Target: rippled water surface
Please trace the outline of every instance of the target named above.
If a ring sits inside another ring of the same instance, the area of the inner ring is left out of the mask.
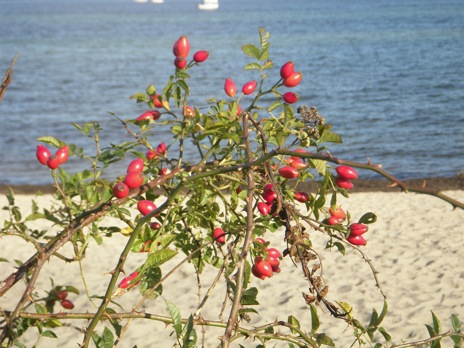
[[[258,43],[258,29],[261,25],[271,32],[271,54],[277,68],[291,58],[304,75],[304,83],[294,89],[302,96],[301,103],[315,105],[344,140],[344,144],[331,148],[332,154],[352,160],[365,161],[369,158],[402,178],[433,176],[452,176],[464,171],[464,2],[423,0],[333,1],[221,0],[219,11],[198,11],[194,0],[165,0],[164,5],[118,0],[34,0],[0,0],[0,72],[2,77],[15,54],[19,54],[12,82],[0,107],[0,184],[46,184],[51,180],[47,170],[36,162],[35,153],[38,136],[51,135],[91,150],[91,142],[80,135],[71,123],[100,122],[105,129],[102,135],[103,144],[127,140],[127,135],[107,112],[113,112],[123,119],[136,117],[146,109],[128,99],[131,94],[144,90],[151,82],[162,89],[172,71],[172,43],[182,34],[188,35],[193,49],[210,49],[210,58],[192,74],[192,102],[198,106],[206,105],[206,98],[222,95],[223,79],[230,76],[240,85],[257,76],[242,70],[248,60],[239,49],[244,43]],[[160,141],[171,142],[168,129],[155,133]],[[71,158],[67,170],[82,168],[82,164]]]

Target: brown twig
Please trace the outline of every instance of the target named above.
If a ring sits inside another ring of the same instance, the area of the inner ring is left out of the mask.
[[[241,252],[239,257],[236,278],[236,283],[233,301],[228,320],[226,329],[221,341],[222,348],[226,348],[229,347],[233,331],[237,323],[238,313],[240,307],[244,281],[245,263],[247,258],[252,237],[252,233],[254,228],[253,199],[253,195],[255,186],[253,169],[250,167],[247,172],[248,182],[246,205],[246,231]],[[245,113],[243,116],[243,137],[246,148],[247,163],[252,163],[253,160],[248,131],[248,122],[249,114]]]

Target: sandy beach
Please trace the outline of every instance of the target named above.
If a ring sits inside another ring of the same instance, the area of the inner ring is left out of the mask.
[[[431,324],[431,309],[441,321],[444,331],[451,328],[450,315],[455,313],[464,322],[464,255],[464,212],[435,197],[410,193],[388,192],[353,192],[349,198],[338,201],[356,220],[367,212],[376,213],[378,220],[365,236],[369,243],[363,249],[377,270],[381,288],[387,296],[389,311],[382,325],[397,343],[429,337],[424,324]],[[375,284],[371,268],[356,251],[350,249],[344,257],[336,250],[324,250],[328,238],[319,232],[309,231],[315,248],[319,253],[323,266],[323,276],[329,287],[328,300],[348,302],[355,308],[354,316],[364,324],[368,324],[373,307],[380,312],[383,305],[383,297]],[[258,288],[260,305],[255,307],[259,314],[251,314],[251,323],[244,325],[250,327],[278,320],[287,320],[289,315],[294,315],[306,330],[311,330],[311,317],[309,309],[302,297],[301,293],[309,291],[300,269],[295,268],[290,259],[284,258],[281,263],[282,272],[264,281],[254,278],[251,283]],[[114,267],[128,237],[120,235],[107,238],[99,247],[93,240],[81,266],[91,296],[104,294],[109,277],[109,273]],[[164,299],[174,302],[185,318],[197,310],[199,301],[193,265],[186,264],[164,284],[164,293],[156,300],[147,301],[143,308],[146,313],[168,315]],[[51,288],[50,278],[54,278],[56,285],[73,285],[81,291],[80,295],[70,294],[69,298],[76,304],[72,311],[56,308],[65,312],[83,313],[97,310],[87,298],[78,263],[67,264],[57,259],[44,267],[37,283],[36,292],[41,295]],[[172,347],[175,341],[172,328],[156,321],[141,319],[132,322],[118,347]],[[1,281],[14,270],[14,260],[26,260],[33,252],[33,247],[15,237],[3,236],[0,240],[0,257],[8,259],[10,263],[2,263],[0,274]],[[88,324],[84,321],[64,321],[65,326],[55,329],[58,339],[42,338],[36,347],[76,347],[82,340],[83,335],[77,331]],[[320,330],[335,340],[337,347],[349,347],[353,340],[351,331],[343,321],[329,316],[328,311],[319,306]],[[223,298],[222,287],[219,283],[202,312],[204,319],[218,320]],[[16,203],[26,215],[31,209],[31,198],[41,207],[51,205],[51,195],[16,194]],[[19,283],[0,300],[0,308],[11,311],[25,287]],[[116,299],[125,312],[130,312],[141,296],[135,289]],[[205,347],[216,347],[223,329],[206,328]],[[201,275],[201,299],[218,271],[210,267]],[[127,274],[144,262],[146,254],[130,254],[125,269]],[[281,250],[285,248],[282,229],[267,236],[272,245]],[[28,347],[33,345],[37,337],[36,329],[30,329],[23,341]],[[256,347],[258,341],[247,340],[234,342],[232,346]],[[445,191],[451,197],[464,201],[464,190]],[[183,258],[177,257],[162,268],[166,270]],[[1,208],[8,203],[3,193],[0,198]],[[452,347],[451,340],[443,341],[442,347]],[[197,327],[199,346],[201,346],[201,328]],[[6,211],[1,210],[0,220],[7,219]],[[72,255],[67,244],[62,254]],[[92,299],[97,307],[101,302],[97,299]],[[38,229],[54,227],[37,225]],[[114,224],[118,222],[108,220],[104,223]],[[103,324],[97,328],[102,333]],[[122,310],[113,304],[114,310]],[[280,342],[277,347],[287,346]],[[379,342],[384,342],[379,334]]]

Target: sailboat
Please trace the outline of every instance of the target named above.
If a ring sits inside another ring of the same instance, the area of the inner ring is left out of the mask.
[[[203,10],[216,10],[220,7],[219,6],[218,0],[204,0],[204,2],[199,4],[198,5],[198,9]]]

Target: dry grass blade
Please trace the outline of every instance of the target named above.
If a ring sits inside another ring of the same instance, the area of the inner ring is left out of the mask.
[[[0,87],[0,103],[2,102],[3,96],[6,91],[7,87],[8,87],[12,80],[13,72],[13,67],[15,64],[18,57],[18,55],[15,55],[7,71]]]

